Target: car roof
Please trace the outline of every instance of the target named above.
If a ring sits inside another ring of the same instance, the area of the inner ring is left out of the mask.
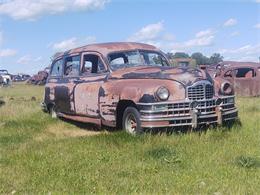
[[[240,68],[246,68],[244,67],[253,68],[260,68],[260,63],[254,62],[243,62],[229,61],[225,61],[221,63],[225,66],[227,66],[225,67],[229,69]]]
[[[76,48],[69,50],[65,52],[62,52],[55,54],[54,59],[62,57],[63,55],[67,55],[75,53],[79,53],[89,51],[96,51],[100,53],[104,56],[107,56],[107,54],[120,51],[135,50],[137,49],[144,50],[160,51],[160,50],[153,46],[148,44],[131,42],[111,42],[109,43],[103,43],[91,44]]]

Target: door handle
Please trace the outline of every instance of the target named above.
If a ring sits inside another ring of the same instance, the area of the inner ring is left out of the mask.
[[[76,79],[72,81],[76,84],[83,83],[85,81],[78,79]]]

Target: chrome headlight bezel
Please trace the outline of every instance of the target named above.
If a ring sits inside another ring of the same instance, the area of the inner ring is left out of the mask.
[[[227,82],[223,82],[221,85],[220,89],[221,95],[233,95],[234,94],[234,90],[232,85],[230,84],[232,83]]]
[[[165,101],[169,99],[170,93],[168,89],[166,87],[162,86],[163,87],[159,87],[156,92],[155,95],[160,101]]]

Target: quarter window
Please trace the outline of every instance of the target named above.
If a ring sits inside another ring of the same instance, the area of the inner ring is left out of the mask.
[[[65,66],[64,75],[67,76],[78,76],[79,74],[80,60],[80,56],[78,55],[76,56],[71,56],[66,58],[65,61]]]
[[[62,76],[62,70],[63,60],[61,59],[57,61],[53,64],[51,74],[51,76]]]

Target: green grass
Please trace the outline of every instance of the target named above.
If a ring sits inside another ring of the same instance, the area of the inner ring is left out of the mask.
[[[211,129],[205,132],[195,132],[183,134],[161,135],[152,135],[148,134],[138,137],[134,137],[122,132],[108,132],[104,130],[97,132],[90,128],[90,130],[80,128],[70,123],[59,120],[51,119],[48,114],[41,112],[40,103],[43,96],[43,87],[19,84],[9,88],[0,88],[0,99],[6,102],[0,108],[0,194],[15,193],[66,193],[96,193],[107,194],[116,193],[120,194],[131,193],[208,194],[260,194],[260,98],[241,98],[237,99],[242,126],[236,125],[230,129],[224,128]]]

